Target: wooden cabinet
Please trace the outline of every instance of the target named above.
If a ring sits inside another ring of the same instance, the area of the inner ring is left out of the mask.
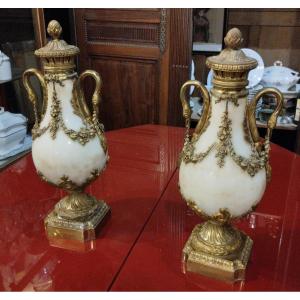
[[[190,9],[75,9],[75,17],[77,44],[81,50],[79,61],[79,70],[93,69],[99,72],[103,80],[103,91],[101,107],[101,120],[107,129],[114,129],[149,123],[174,124],[181,120],[181,109],[178,95],[180,86],[188,77],[191,58],[191,44],[192,22]],[[91,91],[91,85],[87,90]]]
[[[99,72],[103,80],[103,90],[102,101],[100,109],[102,113],[101,118],[107,129],[114,129],[147,123],[153,123],[164,122],[166,107],[166,95],[160,92],[161,87],[165,88],[163,81],[168,74],[168,54],[166,50],[167,14],[166,10],[156,9],[75,9],[75,19],[77,40],[81,53],[79,61],[80,70],[93,69]]]

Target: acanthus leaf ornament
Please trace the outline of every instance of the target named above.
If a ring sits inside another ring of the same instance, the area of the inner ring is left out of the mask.
[[[33,143],[32,148],[32,156],[37,172],[43,180],[71,193],[59,201],[52,212],[45,219],[47,234],[50,239],[56,237],[68,239],[76,239],[82,241],[95,238],[95,229],[108,212],[109,208],[105,202],[99,201],[84,192],[85,187],[99,176],[104,169],[108,160],[107,148],[103,125],[98,120],[101,86],[101,79],[98,73],[92,70],[86,70],[79,77],[75,71],[74,57],[79,53],[79,49],[59,39],[62,29],[59,23],[54,20],[49,23],[47,30],[52,39],[46,46],[35,51],[35,54],[41,58],[44,70],[44,74],[35,69],[26,70],[23,75],[23,81],[29,98],[33,104],[36,120],[32,132]],[[39,119],[37,108],[37,98],[31,86],[29,79],[32,75],[36,75],[42,85],[44,103],[42,115]],[[85,101],[82,84],[83,79],[89,76],[96,82],[92,102],[93,110],[91,114]]]
[[[179,180],[180,193],[190,207],[207,221],[203,224],[197,225],[186,243],[183,252],[183,259],[185,270],[195,272],[225,280],[235,281],[244,279],[246,266],[251,252],[252,240],[242,232],[232,227],[230,223],[232,219],[240,218],[255,209],[261,198],[271,174],[271,168],[269,162],[270,141],[272,130],[275,126],[277,117],[281,109],[283,100],[282,94],[276,89],[263,89],[255,96],[251,103],[247,104],[247,77],[250,70],[256,67],[257,61],[245,56],[240,46],[243,39],[241,33],[237,28],[233,28],[227,34],[224,40],[227,47],[217,56],[208,57],[206,62],[207,66],[213,69],[213,86],[209,94],[205,87],[199,81],[188,81],[181,88],[180,97],[186,122],[186,131],[183,148],[180,155]],[[257,131],[255,117],[255,109],[257,102],[263,95],[269,93],[273,94],[277,101],[277,106],[269,120],[266,139],[262,142]],[[193,85],[200,90],[204,103],[202,115],[191,138],[190,134],[190,119],[191,111],[186,96],[187,89]]]

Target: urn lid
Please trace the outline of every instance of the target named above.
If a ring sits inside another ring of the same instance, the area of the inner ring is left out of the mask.
[[[80,52],[78,47],[71,45],[67,44],[65,41],[60,39],[60,36],[62,32],[62,28],[58,21],[53,20],[49,22],[47,29],[48,34],[52,37],[52,40],[48,42],[45,46],[35,51],[35,55],[41,58],[42,64],[45,72],[50,73],[66,74],[67,73],[74,73],[75,64],[74,61],[75,56]]]
[[[73,45],[68,45],[65,41],[60,39],[60,36],[62,32],[62,28],[58,21],[54,20],[53,20],[49,22],[47,29],[48,34],[51,36],[52,40],[48,42],[45,46],[41,48],[36,50],[35,53],[38,57],[46,58],[67,57],[74,56],[78,54],[79,52],[79,48]]]
[[[257,61],[254,59],[246,56],[242,50],[240,49],[243,41],[243,38],[241,32],[238,28],[232,28],[227,34],[224,39],[226,47],[220,54],[216,56],[208,57],[206,63],[208,67],[214,69],[212,70],[229,71],[235,72],[238,71],[245,71],[253,69],[257,66]]]
[[[246,87],[248,83],[247,77],[250,70],[255,68],[259,63],[254,59],[246,56],[242,50],[240,49],[243,41],[243,38],[241,32],[238,28],[232,28],[227,34],[224,39],[226,47],[219,55],[215,56],[208,57],[206,61],[206,65],[214,71],[213,79],[212,82],[215,87],[230,89],[241,89]]]

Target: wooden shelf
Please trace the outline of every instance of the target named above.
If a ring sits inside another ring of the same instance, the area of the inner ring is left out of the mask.
[[[211,43],[193,42],[193,51],[196,52],[220,52],[222,49],[222,44],[212,43]]]
[[[282,125],[278,125],[274,128],[280,130],[289,130],[294,131],[292,130],[297,130],[297,125],[295,124],[280,124]],[[267,128],[267,124],[259,121],[260,120],[256,120],[257,127],[262,128]]]

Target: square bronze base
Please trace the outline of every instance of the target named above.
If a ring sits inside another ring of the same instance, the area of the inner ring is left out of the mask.
[[[198,230],[199,224],[193,230],[189,238],[184,247],[183,252],[182,260],[183,266],[183,272],[186,273],[187,271],[197,273],[206,276],[226,281],[236,281],[245,279],[245,272],[246,268],[250,255],[253,243],[252,239],[240,231],[242,240],[242,245],[238,251],[231,255],[226,257],[218,256],[214,256],[207,253],[196,251],[191,247],[191,241],[197,237],[195,235]]]
[[[55,209],[48,214],[44,221],[46,232],[50,241],[52,238],[59,239],[85,241],[91,240],[96,238],[96,229],[98,225],[102,222],[110,210],[108,205],[103,201],[99,201],[98,200],[99,204],[96,210],[90,215],[82,219],[72,220],[59,217],[56,213]]]

